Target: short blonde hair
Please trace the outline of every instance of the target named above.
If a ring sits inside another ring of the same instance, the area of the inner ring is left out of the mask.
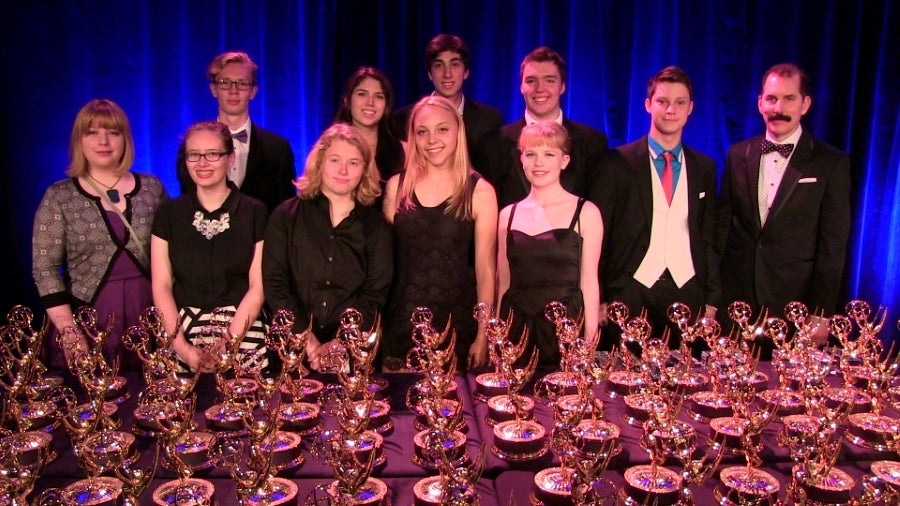
[[[358,185],[353,192],[353,199],[361,205],[372,205],[381,194],[381,189],[378,170],[370,147],[357,129],[349,124],[337,123],[326,129],[317,141],[307,158],[303,175],[294,182],[299,191],[300,199],[311,199],[316,197],[321,193],[322,175],[322,168],[326,151],[336,140],[342,140],[356,147],[361,153],[364,163],[364,169],[362,177]]]
[[[252,60],[248,54],[244,52],[233,51],[220,54],[215,57],[208,67],[206,73],[207,78],[210,82],[214,82],[226,65],[233,63],[247,65],[250,69],[252,84],[254,87],[257,83],[258,67],[256,63]]]
[[[415,130],[418,117],[426,107],[433,107],[447,111],[456,119],[458,130],[452,170],[454,188],[446,210],[447,214],[453,213],[456,218],[469,220],[473,219],[471,192],[467,192],[467,180],[471,170],[467,145],[465,128],[462,118],[457,109],[449,100],[440,96],[428,96],[416,103],[410,114],[407,130],[407,138],[409,142],[410,155],[405,159],[405,173],[397,194],[397,209],[410,209],[414,207],[412,199],[417,182],[424,177],[428,169],[425,156],[419,150],[415,142]]]
[[[123,109],[114,102],[108,99],[93,99],[82,107],[77,114],[72,128],[69,148],[70,164],[65,174],[71,177],[79,177],[88,173],[88,163],[83,151],[82,138],[87,135],[91,128],[99,128],[114,129],[119,131],[124,141],[123,153],[116,171],[117,175],[123,174],[130,169],[134,161],[134,141],[129,121]]]
[[[519,151],[522,152],[524,148],[535,146],[546,146],[559,149],[565,154],[571,154],[571,141],[567,131],[563,126],[553,121],[541,121],[525,126],[522,130],[519,137],[517,146]]]

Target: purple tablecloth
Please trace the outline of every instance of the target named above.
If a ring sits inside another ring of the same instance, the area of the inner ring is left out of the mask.
[[[526,463],[508,463],[489,452],[493,442],[492,428],[486,423],[487,408],[484,402],[474,400],[475,373],[457,378],[459,398],[463,401],[468,453],[476,456],[483,445],[485,449],[484,471],[478,485],[483,504],[511,504],[507,501],[513,494],[515,504],[527,504],[535,472],[558,463],[558,459],[551,452],[537,461]],[[386,481],[391,488],[395,504],[412,504],[412,485],[419,479],[434,473],[412,462],[414,427],[414,415],[404,406],[406,390],[418,378],[410,374],[388,374],[383,376],[390,384],[393,430],[385,435],[386,464],[374,471],[373,475]],[[624,406],[621,398],[612,398],[602,385],[595,393],[605,406],[605,418],[620,427],[622,452],[614,458],[603,476],[618,485],[622,484],[624,471],[631,466],[649,463],[648,453],[639,445],[642,429],[628,424],[623,418]],[[63,486],[85,476],[78,468],[67,437],[61,427],[53,431],[54,447],[58,453],[57,459],[46,467],[36,489]],[[776,437],[782,426],[781,421],[773,421],[762,433],[762,468],[776,476],[782,482],[782,497],[790,476],[791,462],[787,449],[777,444]],[[284,471],[279,475],[296,481],[301,486],[301,498],[318,484],[330,481],[333,475],[331,468],[316,459],[309,451],[310,441],[308,437],[304,442],[305,462],[297,468]],[[857,479],[867,472],[871,461],[897,458],[889,454],[859,447],[844,438],[836,466]],[[219,401],[213,377],[205,375],[198,384],[197,424],[205,427],[202,411]],[[137,394],[142,387],[142,380],[136,376],[129,378],[131,397],[119,405],[119,416],[123,421],[122,431],[131,431]],[[196,476],[211,480],[224,495],[220,501],[233,494],[234,486],[226,470],[215,468],[198,472]],[[699,435],[698,453],[708,451],[708,425],[690,420],[685,406],[680,418],[695,427]],[[155,439],[138,437],[136,445],[141,454],[140,466],[149,466]],[[715,476],[707,483],[694,491],[698,504],[707,504],[719,479]],[[547,428],[552,427],[552,412],[547,406],[536,403],[536,419]],[[730,455],[723,458],[722,466],[744,465],[743,455]],[[175,476],[172,472],[160,468],[157,474],[156,484]],[[770,387],[775,387],[775,376],[769,364],[761,364],[759,368],[770,376]],[[333,427],[336,422],[326,416],[325,427]],[[897,412],[888,410],[887,415],[897,417]],[[829,381],[837,383],[840,378],[832,377]],[[530,385],[522,392],[530,393]],[[331,378],[319,378],[327,382]]]

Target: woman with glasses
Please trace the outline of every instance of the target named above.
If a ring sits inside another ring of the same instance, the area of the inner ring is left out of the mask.
[[[100,329],[107,329],[109,315],[115,315],[111,335],[104,342],[103,351],[107,361],[119,357],[122,370],[140,370],[140,363],[133,354],[123,352],[121,337],[127,327],[136,323],[143,310],[152,303],[149,278],[148,243],[156,208],[169,197],[157,177],[130,171],[134,158],[134,143],[128,118],[118,105],[107,99],[95,99],[83,106],[77,115],[71,131],[69,178],[56,182],[47,189],[35,215],[33,234],[33,276],[54,331],[61,333],[74,327],[73,311],[88,304],[97,309]],[[56,368],[66,365],[54,338],[49,338],[49,366]],[[73,347],[83,342],[79,338],[67,342]]]
[[[335,123],[347,123],[357,128],[374,153],[375,163],[378,170],[382,188],[387,180],[402,169],[404,161],[404,147],[392,130],[390,118],[393,101],[393,93],[391,84],[385,75],[374,67],[360,67],[347,80],[340,107],[335,118]]]
[[[234,162],[234,146],[228,127],[219,122],[201,122],[190,126],[184,136],[183,155],[195,189],[159,207],[151,236],[153,302],[163,313],[167,332],[176,336],[172,347],[189,368],[209,371],[214,365],[211,355],[202,351],[203,340],[216,339],[200,332],[214,319],[226,322],[230,339],[242,337],[240,345],[242,361],[246,366],[264,368],[267,364],[264,344],[265,328],[259,318],[264,299],[261,268],[263,241],[268,213],[264,204],[241,193],[227,178],[227,172]]]

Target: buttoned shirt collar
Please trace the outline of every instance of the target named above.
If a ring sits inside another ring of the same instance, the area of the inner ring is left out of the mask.
[[[665,162],[662,156],[663,152],[668,151],[673,154],[672,168],[673,174],[673,190],[676,188],[680,179],[680,175],[684,160],[684,154],[681,142],[673,150],[665,150],[658,142],[648,135],[648,147],[652,163],[661,181],[662,180]]]
[[[538,122],[543,120],[536,119],[532,116],[526,108],[524,115],[527,126]],[[560,125],[563,125],[563,113],[561,108],[558,117],[554,121]]]

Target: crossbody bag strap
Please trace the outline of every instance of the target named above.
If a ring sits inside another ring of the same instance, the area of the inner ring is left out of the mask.
[[[88,177],[84,179],[111,208],[116,213],[126,226],[130,233],[130,239],[134,240],[138,247],[138,260],[144,268],[149,268],[149,260],[146,253],[145,244],[139,237],[130,223],[121,210],[113,204],[106,193],[104,192]]]

